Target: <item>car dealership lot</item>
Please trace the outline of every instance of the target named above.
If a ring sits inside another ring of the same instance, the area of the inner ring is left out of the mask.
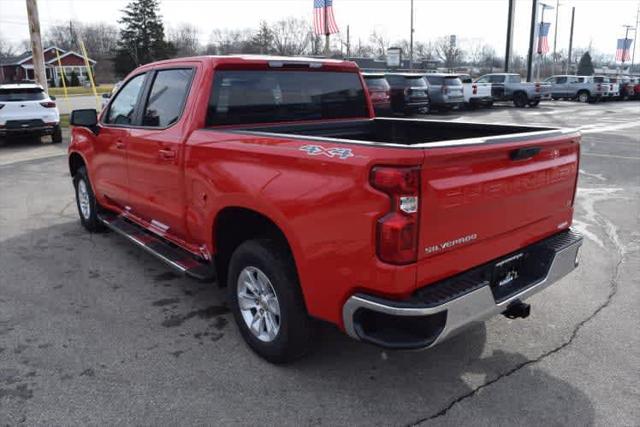
[[[493,319],[431,350],[420,352],[388,352],[354,341],[328,327],[322,329],[313,355],[290,366],[274,367],[252,354],[242,341],[225,307],[224,290],[174,275],[169,269],[113,233],[89,235],[79,225],[64,149],[30,140],[10,141],[0,148],[0,419],[1,423],[55,424],[119,423],[140,424],[401,424],[593,424],[634,425],[640,417],[638,385],[640,360],[639,303],[640,125],[640,101],[591,104],[544,102],[536,109],[507,107],[436,115],[436,119],[582,128],[584,133],[575,226],[586,235],[579,270],[530,300],[533,314],[526,320]]]

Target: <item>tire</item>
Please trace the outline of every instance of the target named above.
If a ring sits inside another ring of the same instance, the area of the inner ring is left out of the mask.
[[[539,100],[533,100],[535,101],[530,101],[528,104],[529,106],[533,108],[538,106],[540,102]]]
[[[228,286],[229,305],[239,329],[245,341],[254,352],[271,363],[278,364],[288,363],[301,357],[310,349],[314,332],[312,321],[308,316],[300,289],[294,262],[290,253],[284,246],[271,239],[246,240],[234,252],[229,263]],[[253,330],[249,325],[258,322]],[[240,307],[240,298],[244,308]]]
[[[99,232],[104,230],[104,226],[97,216],[100,208],[97,202],[89,180],[87,172],[85,167],[80,167],[73,178],[74,185],[76,196],[76,203],[82,226],[88,231],[92,233]]]
[[[519,93],[514,94],[514,98],[513,101],[514,105],[518,108],[523,108],[527,105],[528,101],[528,98],[526,94],[522,92],[517,92]]]
[[[53,144],[57,144],[62,142],[62,133],[60,125],[56,125],[58,126],[55,126],[53,134],[51,136],[52,142]]]
[[[582,103],[585,103],[589,101],[590,97],[589,92],[585,91],[579,91],[577,95],[577,100]]]

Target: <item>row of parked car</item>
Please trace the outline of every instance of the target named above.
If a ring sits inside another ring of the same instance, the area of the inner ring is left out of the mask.
[[[553,75],[544,81],[552,85],[552,99],[574,99],[583,102],[596,102],[609,99],[621,100],[640,99],[640,77],[628,76],[612,77],[600,76]]]
[[[570,99],[585,102],[595,102],[608,99],[640,99],[640,77],[627,77],[611,78],[603,76],[578,76],[560,75],[550,77],[543,82],[523,82],[520,74],[510,73],[495,73],[484,75],[474,81],[468,74],[422,73],[408,73],[390,72],[388,73],[363,73],[374,108],[377,115],[427,113],[435,110],[442,111],[463,108],[491,107],[495,101],[512,102],[517,107],[536,107],[541,100],[558,99]]]

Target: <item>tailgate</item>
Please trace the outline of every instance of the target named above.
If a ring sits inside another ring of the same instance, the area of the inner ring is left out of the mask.
[[[552,137],[519,135],[500,138],[503,142],[489,142],[473,145],[426,149],[421,178],[422,192],[417,286],[423,286],[434,281],[466,270],[519,249],[569,227],[571,223],[579,157],[579,133],[568,133]]]

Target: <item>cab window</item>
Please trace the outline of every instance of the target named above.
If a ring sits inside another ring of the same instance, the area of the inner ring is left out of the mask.
[[[190,85],[194,69],[177,69],[161,70],[156,73],[145,107],[142,122],[142,126],[159,127],[167,127],[177,122],[182,112],[183,107]]]
[[[129,125],[133,124],[133,116],[138,99],[141,93],[145,77],[144,73],[134,77],[128,81],[125,85],[117,94],[110,104],[104,123],[118,125]]]

